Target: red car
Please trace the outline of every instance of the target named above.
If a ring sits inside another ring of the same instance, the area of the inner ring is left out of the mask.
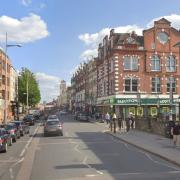
[[[12,140],[11,136],[4,128],[0,128],[0,152],[7,152],[8,146],[11,146],[12,144]]]

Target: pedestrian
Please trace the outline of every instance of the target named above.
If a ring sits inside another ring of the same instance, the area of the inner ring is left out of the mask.
[[[130,123],[131,129],[134,129],[134,122],[135,122],[132,112],[130,115]]]
[[[131,123],[132,113],[130,112],[126,120],[126,131],[129,132],[131,125]]]
[[[109,124],[110,122],[110,116],[108,112],[107,112],[105,116],[106,123]]]
[[[117,119],[118,123],[119,131],[121,131],[122,125],[123,127],[122,122],[122,118],[120,114],[119,115]]]
[[[116,133],[116,125],[117,117],[115,111],[113,114],[112,121],[113,125],[114,133]]]
[[[174,146],[179,146],[180,144],[180,126],[178,121],[176,121],[174,126],[173,126],[171,130],[171,134],[173,135],[173,140]]]

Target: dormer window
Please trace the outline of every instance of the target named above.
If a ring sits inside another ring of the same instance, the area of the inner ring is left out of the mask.
[[[125,40],[127,40],[127,43],[131,44],[134,40],[132,37],[129,37]]]

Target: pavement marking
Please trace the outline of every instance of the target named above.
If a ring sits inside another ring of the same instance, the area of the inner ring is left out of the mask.
[[[61,142],[57,143],[42,143],[37,146],[40,146],[53,145],[67,144],[69,144],[69,142]],[[76,144],[76,142],[71,142],[72,144]]]
[[[180,173],[180,171],[168,171],[168,173],[173,174],[175,174],[178,173],[176,174]]]
[[[17,175],[16,180],[26,180],[24,179],[28,180],[30,179],[31,173],[33,166],[34,159],[35,157],[36,149],[39,143],[40,139],[40,137],[36,137],[38,138],[33,138],[33,140],[30,146],[27,151],[26,155],[23,157],[24,159],[19,171]],[[33,136],[34,137],[36,133],[39,129],[39,127],[37,127],[35,132]],[[42,127],[41,130],[42,132]]]
[[[27,142],[27,143],[23,149],[20,154],[20,157],[24,156],[25,153],[28,147],[32,141],[33,138],[36,134],[38,130],[39,126],[37,126],[32,136]]]
[[[79,145],[80,144],[76,144],[76,147],[75,145],[74,150],[78,152],[79,153],[84,154],[78,149]]]
[[[99,175],[92,174],[88,174],[84,176],[89,177],[95,177]]]
[[[14,163],[10,168],[12,168],[23,161],[24,159],[24,157],[22,157],[22,158]]]
[[[10,163],[17,162],[17,160],[0,160],[0,163]]]
[[[177,171],[180,171],[180,169],[170,165],[166,164],[162,162],[157,161],[152,158],[151,155],[145,152],[141,151],[138,152],[140,152],[144,154],[145,154],[146,157],[153,162],[157,164],[165,166],[169,168],[174,169]]]
[[[12,168],[9,168],[10,176],[11,179],[14,179],[13,170]]]

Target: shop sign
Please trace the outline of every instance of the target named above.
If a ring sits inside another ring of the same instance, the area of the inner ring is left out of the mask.
[[[140,99],[140,104],[143,105],[170,105],[170,99],[152,99],[148,98],[150,99]],[[135,105],[139,104],[138,99],[127,98],[125,99],[121,98],[123,99],[116,99],[115,103],[117,104],[128,105]],[[173,104],[174,102],[174,104],[178,102],[178,99],[174,99]]]

